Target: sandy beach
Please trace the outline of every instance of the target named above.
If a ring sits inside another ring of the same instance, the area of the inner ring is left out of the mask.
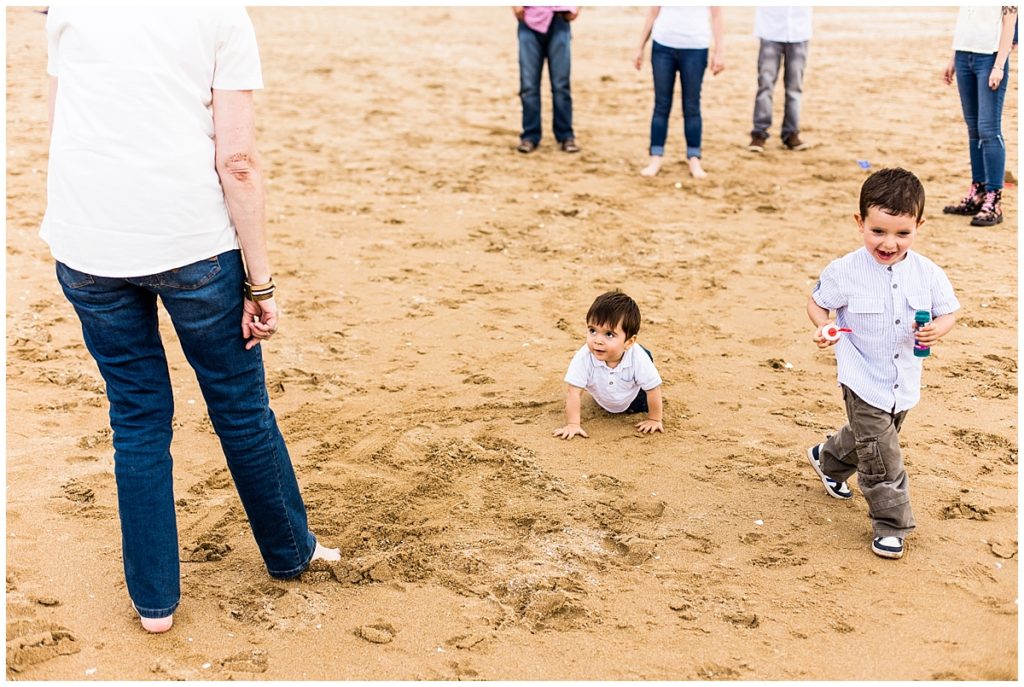
[[[47,134],[44,14],[9,6],[7,20],[7,216],[6,677],[11,680],[460,680],[928,680],[1015,680],[1018,676],[1017,187],[1006,187],[1004,224],[981,230],[940,210],[963,195],[971,176],[958,92],[942,83],[957,8],[816,8],[800,131],[812,148],[796,153],[780,147],[782,84],[776,89],[773,134],[763,155],[747,152],[757,74],[752,8],[726,7],[726,70],[703,84],[705,180],[687,175],[677,93],[663,172],[643,179],[653,94],[649,63],[638,73],[631,63],[646,8],[585,7],[573,27],[572,88],[579,155],[561,153],[551,137],[550,93],[544,85],[543,141],[531,156],[514,152],[521,124],[515,22],[508,7],[251,8],[267,87],[256,95],[260,148],[267,179],[269,245],[283,312],[281,331],[264,350],[270,393],[306,499],[311,528],[344,556],[284,583],[267,577],[190,368],[161,312],[176,401],[174,453],[183,596],[171,633],[144,634],[125,591],[105,389],[37,231],[46,203]],[[847,503],[828,498],[803,453],[845,421],[832,352],[816,350],[804,303],[827,262],[863,245],[853,219],[859,187],[870,170],[901,165],[919,174],[928,194],[925,223],[913,247],[945,269],[962,305],[958,325],[924,363],[922,398],[901,431],[917,525],[902,561],[872,555],[866,503],[858,491]],[[638,341],[651,350],[664,381],[665,434],[639,435],[631,417],[607,415],[587,397],[582,420],[591,438],[561,441],[550,435],[564,420],[565,368],[585,337],[585,313],[595,296],[614,287],[633,295],[644,313]],[[1018,173],[1017,51],[1003,116],[1008,170]]]

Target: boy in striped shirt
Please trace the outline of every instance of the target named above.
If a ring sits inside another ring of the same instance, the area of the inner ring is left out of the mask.
[[[884,558],[902,558],[905,538],[915,526],[909,495],[909,485],[900,450],[898,435],[907,413],[919,401],[922,360],[913,354],[914,338],[923,346],[933,346],[955,326],[955,311],[961,307],[943,270],[930,260],[910,250],[918,229],[923,223],[925,192],[917,177],[904,169],[881,169],[866,180],[861,189],[858,214],[854,216],[865,246],[831,262],[822,273],[807,304],[807,312],[816,329],[813,339],[821,350],[835,345],[839,381],[849,422],[822,443],[808,449],[807,456],[830,496],[843,500],[853,497],[846,480],[856,472],[860,489],[867,501],[873,528],[872,552]],[[915,330],[915,312],[919,310],[929,311],[932,318],[928,324]],[[832,326],[851,330],[837,340],[823,336],[823,329]],[[834,324],[829,311],[836,312]]]

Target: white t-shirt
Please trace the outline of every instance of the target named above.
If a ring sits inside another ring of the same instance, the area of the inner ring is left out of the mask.
[[[808,6],[763,6],[756,9],[754,35],[761,39],[774,42],[795,43],[809,41],[812,36],[812,8]]]
[[[964,51],[985,54],[992,54],[997,52],[1002,23],[1002,6],[964,6],[960,7],[954,30],[953,50]]]
[[[619,413],[625,411],[637,396],[641,388],[648,391],[661,385],[662,381],[652,360],[640,346],[635,344],[625,352],[622,359],[615,368],[609,368],[604,362],[596,359],[585,344],[576,353],[570,363],[564,381],[573,386],[586,389],[600,406],[611,413]]]
[[[234,227],[230,219],[216,169],[211,89],[248,90],[263,88],[261,69],[253,26],[244,8],[161,8],[147,7],[87,8],[52,6],[47,16],[48,73],[58,79],[47,183],[47,207],[40,232],[55,258],[73,268],[96,276],[117,277],[143,276],[179,267],[239,247]]]
[[[661,6],[653,25],[651,36],[653,40],[664,46],[675,49],[706,49],[710,47],[712,38],[709,6],[688,7],[684,6]]]

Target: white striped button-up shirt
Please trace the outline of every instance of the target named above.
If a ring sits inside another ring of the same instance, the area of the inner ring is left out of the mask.
[[[829,263],[811,294],[815,302],[823,308],[836,311],[837,326],[854,330],[844,335],[835,346],[839,383],[846,386],[868,404],[889,412],[900,412],[913,407],[919,401],[922,360],[913,355],[915,310],[929,311],[933,318],[954,312],[960,307],[951,284],[942,269],[927,258],[908,250],[905,259],[891,266],[880,265],[863,247]]]

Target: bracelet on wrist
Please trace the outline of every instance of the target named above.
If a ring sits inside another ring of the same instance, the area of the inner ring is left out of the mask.
[[[1004,72],[1004,70],[1003,68],[995,67],[995,65],[992,69],[992,71],[999,71],[1000,73]]]
[[[244,283],[243,291],[246,299],[255,302],[267,300],[273,297],[276,290],[276,286],[272,278],[267,283],[258,285],[253,285],[247,279]]]

